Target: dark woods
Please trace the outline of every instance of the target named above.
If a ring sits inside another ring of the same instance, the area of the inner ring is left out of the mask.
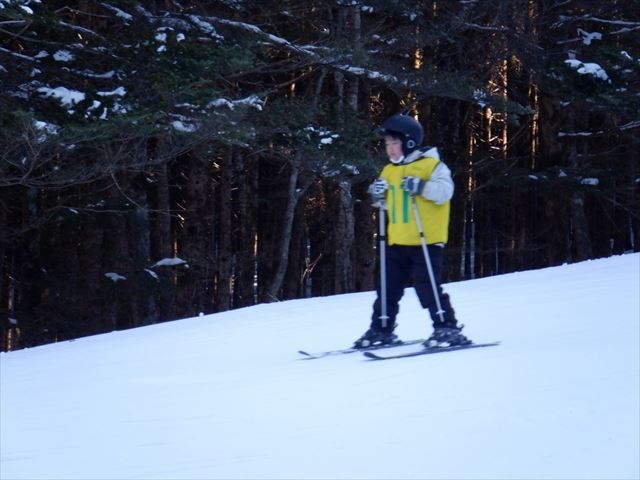
[[[0,0],[0,316],[3,351],[267,302],[374,289],[376,216],[365,191],[384,163],[374,128],[388,116],[399,111],[416,115],[425,127],[426,143],[438,145],[456,180],[445,282],[562,264],[639,250],[640,10],[638,1],[456,1],[436,2],[190,1],[36,2]]]

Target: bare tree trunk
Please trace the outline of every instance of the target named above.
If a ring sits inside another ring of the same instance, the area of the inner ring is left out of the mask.
[[[232,175],[231,158],[232,152],[223,154],[220,169],[221,173],[220,184],[219,210],[219,232],[216,263],[217,267],[216,282],[216,311],[226,311],[230,309],[232,297],[232,287],[231,289],[233,266],[232,229]]]
[[[336,217],[333,223],[333,243],[330,247],[333,254],[333,281],[332,289],[333,293],[344,293],[354,291],[355,287],[354,257],[355,223],[354,206],[351,181],[347,179],[338,182],[334,198],[336,199],[333,209],[336,213]],[[338,31],[356,47],[361,46],[361,11],[359,6],[348,6],[340,10]],[[358,111],[358,101],[360,86],[359,79],[354,76],[346,77],[340,73],[336,73],[335,77],[341,106],[345,103],[354,111]]]
[[[335,220],[333,223],[334,231],[333,237],[334,241],[331,247],[334,253],[333,284],[333,289],[334,293],[343,293],[352,292],[354,288],[353,248],[355,235],[354,231],[355,227],[355,222],[353,208],[353,197],[351,189],[351,183],[347,180],[343,180],[338,183],[336,190],[337,204],[334,208],[336,213]]]
[[[585,260],[592,257],[592,247],[589,235],[589,230],[587,216],[585,211],[584,198],[584,193],[579,191],[573,193],[570,198],[571,226],[571,237],[575,247],[575,256],[574,260],[579,261]],[[570,144],[569,149],[569,155],[570,165],[574,168],[579,168],[580,162],[578,152],[577,137],[571,136],[569,140]],[[576,132],[575,111],[571,110],[568,121],[569,123],[569,132]],[[584,154],[584,158],[588,157]]]
[[[352,28],[351,31],[351,37],[354,45],[358,48],[361,44],[361,12],[360,5],[357,5],[350,7],[349,12],[352,20],[351,23]],[[358,111],[359,81],[357,77],[352,77],[348,83],[347,94],[347,103],[354,111]]]
[[[294,216],[294,221],[292,227],[287,269],[280,291],[281,298],[285,299],[300,298],[303,294],[301,282],[305,275],[305,268],[307,264],[305,255],[306,237],[306,231],[305,201],[298,202]]]
[[[137,284],[138,290],[136,295],[132,299],[131,308],[134,313],[132,316],[134,326],[151,324],[156,322],[157,316],[155,298],[152,294],[149,289],[144,286],[149,282],[152,281],[144,267],[150,264],[151,256],[151,229],[148,209],[142,206],[127,215],[127,225],[130,254],[134,263],[134,267],[137,277]]]
[[[572,236],[575,247],[575,261],[582,261],[592,258],[592,247],[589,235],[589,230],[587,217],[585,212],[584,195],[582,192],[576,192],[571,197],[570,201],[571,223]]]
[[[235,263],[233,300],[233,308],[251,305],[255,303],[254,280],[256,265],[256,253],[255,249],[256,231],[255,213],[257,209],[257,175],[255,169],[246,165],[247,160],[241,152],[235,152],[233,161],[234,175],[236,180],[237,210],[237,247]]]
[[[312,183],[309,178],[302,187],[298,188],[298,180],[302,169],[301,164],[300,153],[299,152],[291,163],[291,170],[289,178],[287,197],[287,204],[284,216],[284,223],[281,230],[280,240],[276,256],[277,261],[275,273],[265,293],[267,303],[278,299],[278,293],[282,286],[287,269],[291,238],[296,207],[300,199]]]
[[[156,186],[157,200],[154,227],[153,241],[155,245],[153,250],[158,259],[171,257],[173,253],[171,230],[171,210],[169,186],[167,167],[167,163],[161,163],[156,170],[156,177],[157,181]]]

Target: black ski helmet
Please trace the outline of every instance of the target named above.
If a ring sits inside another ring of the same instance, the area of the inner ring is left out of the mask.
[[[380,135],[390,135],[398,138],[402,140],[402,149],[405,156],[409,154],[419,147],[423,143],[424,131],[420,123],[410,116],[406,115],[396,114],[385,121],[379,131]]]

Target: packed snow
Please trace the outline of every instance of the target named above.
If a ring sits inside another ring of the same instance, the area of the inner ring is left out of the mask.
[[[297,350],[319,351],[349,346],[367,327],[374,292],[368,292],[273,303],[0,354],[0,479],[19,479],[638,479],[640,442],[640,253],[444,285],[470,338],[478,342],[501,341],[501,346],[379,362],[367,360],[359,353],[305,361]],[[431,330],[412,290],[408,290],[402,301],[397,332],[404,340],[425,337]],[[396,350],[420,348],[407,345]]]

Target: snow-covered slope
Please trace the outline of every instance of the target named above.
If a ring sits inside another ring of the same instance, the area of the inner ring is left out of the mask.
[[[446,285],[467,335],[477,342],[501,340],[499,347],[372,363],[359,354],[303,361],[296,352],[300,348],[313,351],[349,346],[367,327],[374,294],[370,292],[270,304],[1,354],[0,479],[55,479],[325,478],[632,479],[639,479],[640,423],[640,254],[629,255]],[[398,333],[406,339],[428,336],[429,326],[412,290],[407,291],[400,310]]]

